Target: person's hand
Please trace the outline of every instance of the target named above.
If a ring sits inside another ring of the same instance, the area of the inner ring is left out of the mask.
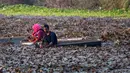
[[[27,39],[31,39],[30,35],[29,37],[28,35]]]
[[[27,38],[29,42],[32,42],[33,40],[31,36],[28,36]]]
[[[29,40],[29,42],[34,42],[31,40]]]

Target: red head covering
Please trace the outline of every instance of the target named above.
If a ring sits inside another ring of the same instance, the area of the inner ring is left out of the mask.
[[[32,27],[33,31],[32,35],[33,33],[33,35],[37,32],[42,28],[40,24],[34,24]]]

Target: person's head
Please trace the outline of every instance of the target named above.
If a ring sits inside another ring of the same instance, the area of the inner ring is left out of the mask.
[[[44,32],[49,32],[49,26],[46,24],[44,24]]]
[[[42,28],[40,24],[34,24],[32,27],[33,31],[36,32]]]

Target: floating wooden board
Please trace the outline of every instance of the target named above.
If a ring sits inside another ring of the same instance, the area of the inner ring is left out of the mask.
[[[67,41],[63,42],[58,42],[57,46],[68,46],[72,45],[83,46],[85,45],[89,47],[94,47],[98,46],[101,47],[101,41]],[[20,44],[24,45],[33,45],[33,43],[29,42],[24,42]]]
[[[84,40],[80,40],[78,41],[68,41],[62,42],[58,42],[58,46],[67,46],[71,45],[84,46],[84,45],[93,47],[97,46],[101,46],[101,44],[102,42],[97,40],[93,41],[92,39],[92,41]]]

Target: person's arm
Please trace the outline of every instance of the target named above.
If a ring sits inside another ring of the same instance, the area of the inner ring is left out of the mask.
[[[36,37],[35,38],[33,42],[34,44],[39,41],[42,37],[41,33],[39,32],[38,36]]]
[[[53,46],[53,42],[50,42],[49,44],[45,46],[47,48]]]

